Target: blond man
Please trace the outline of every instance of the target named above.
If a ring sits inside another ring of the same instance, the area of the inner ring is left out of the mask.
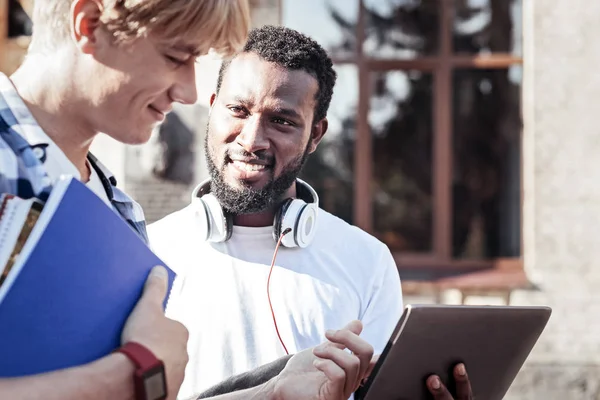
[[[0,193],[11,193],[24,198],[37,197],[44,200],[61,174],[70,174],[79,179],[127,221],[143,240],[147,240],[144,217],[139,205],[117,188],[115,178],[88,152],[92,141],[101,132],[123,143],[137,144],[146,142],[155,126],[163,120],[175,102],[188,104],[196,102],[195,58],[213,49],[222,54],[232,54],[245,42],[249,23],[247,0],[37,0],[33,16],[34,32],[29,52],[22,66],[10,78],[0,74]],[[150,399],[175,398],[183,378],[187,357],[187,331],[183,326],[165,317],[161,305],[166,293],[165,270],[159,267],[150,274],[143,295],[128,320],[122,334],[123,349],[90,364],[30,377],[0,379],[0,398],[23,399]],[[365,375],[372,353],[372,347],[358,337],[362,327],[357,321],[331,336],[321,349],[300,353],[290,360],[280,375],[257,387],[227,395],[223,398],[303,398],[332,399],[347,398]],[[157,371],[146,370],[148,359],[162,361],[164,368]]]

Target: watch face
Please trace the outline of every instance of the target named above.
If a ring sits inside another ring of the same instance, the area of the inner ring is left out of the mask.
[[[160,400],[166,398],[166,386],[164,370],[163,365],[149,371],[144,375],[144,387],[147,400]]]

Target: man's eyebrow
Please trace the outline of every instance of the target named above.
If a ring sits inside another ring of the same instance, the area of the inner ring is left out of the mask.
[[[300,119],[301,117],[299,113],[293,109],[281,107],[275,107],[273,110],[274,113],[285,116],[295,119]]]
[[[239,104],[246,106],[252,105],[251,104],[252,102],[248,99],[242,97],[236,96],[232,99],[233,104],[234,103]]]
[[[183,44],[177,44],[170,46],[172,50],[183,53],[191,55],[193,57],[198,57],[202,54],[201,53],[195,46]]]

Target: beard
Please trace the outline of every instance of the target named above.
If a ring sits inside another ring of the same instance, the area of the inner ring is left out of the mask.
[[[224,179],[225,172],[231,152],[227,150],[224,155],[222,165],[217,166],[214,160],[213,152],[208,143],[209,128],[208,126],[205,138],[205,156],[211,180],[211,192],[217,199],[225,211],[233,215],[255,214],[271,209],[281,202],[284,194],[292,185],[301,172],[309,153],[310,141],[302,153],[283,168],[279,177],[275,178],[273,174],[277,160],[270,163],[268,168],[271,174],[271,178],[263,188],[256,189],[242,182],[242,188],[231,187]],[[240,150],[235,153],[244,157],[258,158],[262,160],[266,160],[266,156],[263,152],[250,153]]]

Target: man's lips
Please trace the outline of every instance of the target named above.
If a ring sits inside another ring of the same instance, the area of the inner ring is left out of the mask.
[[[251,157],[239,155],[226,155],[225,159],[226,163],[234,163],[239,166],[244,168],[263,167],[267,168],[272,167],[272,162],[267,159],[256,157]]]
[[[149,104],[148,108],[153,117],[156,121],[161,122],[165,119],[165,114],[154,107],[150,105]]]
[[[149,108],[151,112],[158,121],[163,121],[168,113],[171,111],[171,107],[161,107],[150,104],[148,107]]]
[[[262,164],[250,163],[236,160],[231,162],[234,167],[240,170],[245,171],[262,171],[268,168],[267,165]]]
[[[264,176],[273,166],[259,159],[246,159],[238,158],[232,159],[228,158],[227,166],[230,166],[230,170],[236,179],[243,180],[257,180]]]

